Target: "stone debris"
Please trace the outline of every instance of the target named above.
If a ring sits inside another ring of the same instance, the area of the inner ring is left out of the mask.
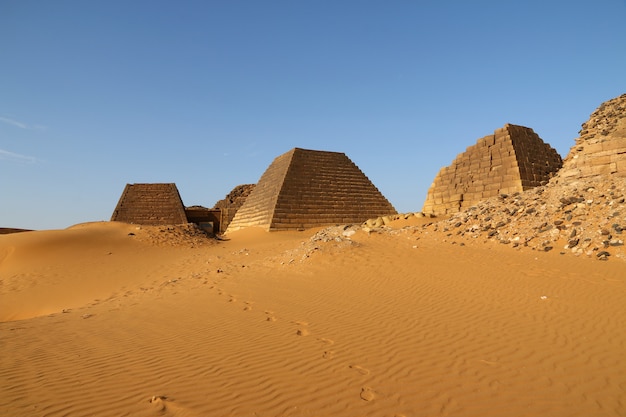
[[[521,249],[526,248],[542,251],[558,250],[563,254],[584,255],[602,260],[614,256],[626,260],[626,252],[623,247],[626,227],[626,178],[612,177],[608,178],[589,178],[564,185],[555,180],[545,185],[527,191],[501,195],[486,200],[444,219],[432,217],[433,221],[421,226],[405,226],[400,230],[439,236],[443,240],[464,245],[468,241],[494,242]],[[398,215],[385,219],[381,217],[364,222],[361,227],[366,233],[381,233],[396,234],[400,231],[387,226],[386,220],[408,218],[419,214],[411,213],[403,215]]]
[[[136,239],[143,242],[158,246],[168,246],[195,247],[214,244],[219,240],[215,236],[209,235],[195,223],[185,223],[187,224],[162,226],[137,226],[135,233],[129,233],[129,237]]]
[[[450,231],[456,236],[476,238],[484,237],[515,246],[528,246],[535,249],[548,250],[564,242],[563,249],[579,255],[584,253],[588,255],[610,246],[619,246],[620,241],[619,237],[626,224],[626,205],[623,200],[626,193],[626,182],[615,179],[578,181],[565,186],[553,183],[522,193],[516,193],[486,200],[442,222],[439,226],[444,231]]]
[[[304,262],[315,253],[320,252],[334,253],[360,245],[350,238],[361,228],[359,225],[337,225],[325,228],[317,232],[310,238],[301,242],[300,247],[287,251],[281,255],[277,262],[283,265],[297,262]]]

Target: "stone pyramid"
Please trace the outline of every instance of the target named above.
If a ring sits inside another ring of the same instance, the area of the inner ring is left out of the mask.
[[[255,226],[268,230],[295,230],[337,224],[359,223],[373,217],[395,214],[395,209],[363,173],[344,153],[310,150],[295,148],[277,157],[267,169],[230,224],[227,231],[232,231],[246,227]]]
[[[626,177],[626,93],[604,103],[592,113],[589,120],[583,124],[579,135],[564,162],[563,167],[558,176],[562,179],[586,178],[610,175],[621,177]]]
[[[184,206],[176,185],[172,183],[142,183],[138,184],[127,184],[111,217],[111,221],[118,221],[127,223],[147,225],[164,225],[183,224],[187,223],[187,219]]]
[[[538,186],[548,181],[562,167],[562,160],[558,153],[541,139],[532,129],[518,125],[506,124],[503,128],[497,129],[493,134],[479,139],[475,145],[468,147],[464,153],[458,155],[450,166],[442,168],[436,176],[428,192],[423,209],[424,214],[446,215],[457,212],[490,197],[517,192]]]

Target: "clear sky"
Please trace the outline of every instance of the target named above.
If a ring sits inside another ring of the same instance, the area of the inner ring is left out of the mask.
[[[437,171],[482,137],[509,122],[530,127],[565,157],[590,113],[603,102],[626,92],[626,0],[435,1],[293,0],[164,1],[0,0],[0,227],[55,229],[90,221],[109,220],[126,183],[175,182],[186,205],[212,206],[238,184],[255,183],[275,157],[295,147],[342,152],[351,158],[400,212],[419,211]]]

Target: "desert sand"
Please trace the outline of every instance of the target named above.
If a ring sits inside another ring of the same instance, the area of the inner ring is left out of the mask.
[[[145,227],[112,222],[83,224],[65,229],[0,235],[0,416],[556,416],[626,416],[626,261],[617,258],[607,262],[480,241],[459,244],[418,224],[427,220],[414,219],[412,224],[400,220],[382,232],[338,228],[271,233],[251,228],[229,234],[225,240],[203,238],[178,227]]]

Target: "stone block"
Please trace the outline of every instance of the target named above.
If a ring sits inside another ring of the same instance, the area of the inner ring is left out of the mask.
[[[612,138],[611,140],[607,141],[601,143],[602,150],[605,151],[609,151],[626,152],[626,138]]]

